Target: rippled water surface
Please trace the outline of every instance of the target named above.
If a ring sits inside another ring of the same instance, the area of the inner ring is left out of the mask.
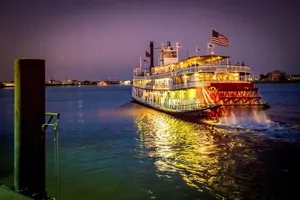
[[[113,199],[117,200],[146,199],[249,199],[297,199],[298,192],[297,183],[300,177],[298,157],[300,153],[299,141],[300,131],[300,85],[286,84],[274,85],[257,85],[264,99],[270,103],[272,107],[267,113],[227,119],[227,123],[234,124],[233,128],[210,127],[202,124],[183,121],[165,114],[130,102],[131,86],[85,87],[47,87],[47,111],[61,112],[59,137],[60,181],[60,199],[88,200],[95,199]],[[0,181],[4,181],[6,185],[13,185],[13,89],[2,89],[0,95]],[[53,140],[53,132],[50,128],[47,133],[47,184],[50,197],[55,195]]]

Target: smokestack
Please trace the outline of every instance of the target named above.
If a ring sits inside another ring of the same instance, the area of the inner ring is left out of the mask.
[[[151,70],[154,66],[154,43],[152,40],[150,43],[150,57],[151,55],[150,60],[150,74],[152,70]]]

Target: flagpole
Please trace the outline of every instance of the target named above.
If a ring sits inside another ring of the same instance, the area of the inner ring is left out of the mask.
[[[140,68],[142,68],[142,58],[140,56]]]
[[[211,44],[210,52],[211,56],[211,62],[212,64],[213,54],[212,56],[213,42],[212,35],[213,31],[213,27],[211,25],[210,30]]]
[[[211,41],[210,41],[212,45],[212,37],[213,29],[211,25],[210,29],[210,33]]]
[[[209,48],[210,44],[211,43],[207,42],[207,55],[211,54],[209,52]]]

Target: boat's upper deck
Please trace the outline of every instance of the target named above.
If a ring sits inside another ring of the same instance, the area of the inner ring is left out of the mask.
[[[153,68],[152,69],[151,73],[153,74],[166,72],[167,71],[191,67],[196,66],[214,65],[219,64],[224,64],[222,65],[228,64],[224,61],[230,57],[226,56],[208,55],[203,55],[205,56],[196,56],[190,57],[186,59],[176,63],[162,66],[157,66]]]
[[[228,71],[229,72],[241,73],[250,74],[251,72],[249,67],[244,65],[244,63],[239,63],[231,64],[229,60],[228,61],[229,56],[209,55],[204,55],[202,56],[193,56],[179,62],[167,65],[152,67],[151,72],[147,72],[140,70],[135,70],[134,75],[135,76],[145,76],[143,75],[152,76],[160,76],[164,74],[167,74],[171,72],[175,72],[180,73],[180,72],[189,73],[201,72],[205,73],[224,72]]]

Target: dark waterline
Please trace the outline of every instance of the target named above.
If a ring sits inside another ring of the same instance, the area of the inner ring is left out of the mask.
[[[300,89],[297,84],[270,85],[265,84],[257,86],[265,100],[273,106],[266,114],[272,121],[266,121],[270,127],[267,131],[258,132],[248,128],[240,130],[233,129],[227,130],[212,128],[199,124],[186,122],[130,102],[131,86],[119,86],[99,87],[95,86],[73,87],[47,87],[47,111],[59,112],[62,114],[60,124],[60,143],[61,199],[154,199],[257,199],[295,199],[297,195],[300,165],[296,159],[300,152],[299,142],[300,130]],[[13,185],[13,89],[0,89],[0,181],[4,181],[6,185]],[[47,134],[47,161],[48,189],[51,196],[55,194],[53,143],[53,133],[50,128]],[[266,116],[260,116],[262,121]]]

